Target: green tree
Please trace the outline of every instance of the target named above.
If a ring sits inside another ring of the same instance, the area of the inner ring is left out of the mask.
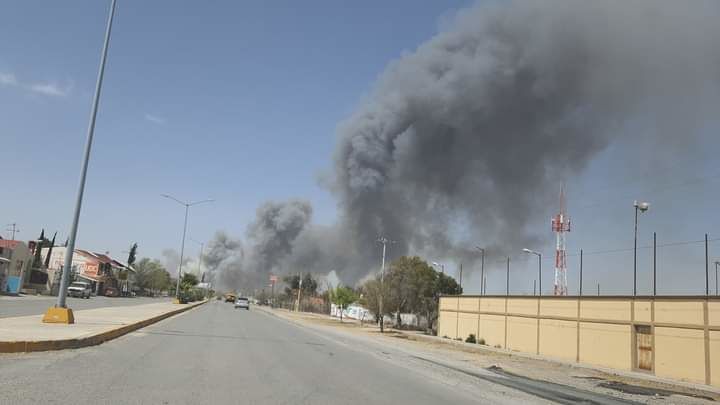
[[[134,267],[136,271],[136,284],[142,291],[147,292],[153,295],[160,291],[166,290],[169,286],[170,282],[170,276],[160,261],[147,258],[142,258]]]
[[[380,281],[379,275],[377,278],[369,280],[362,285],[361,288],[363,299],[363,304],[373,315],[376,323],[379,323],[381,315],[379,309],[379,304],[382,287],[385,286],[385,295],[387,295],[388,286],[387,282],[383,285]],[[387,314],[387,307],[385,307],[385,311]]]
[[[184,273],[181,279],[181,286],[185,286],[189,288],[192,287],[196,286],[199,282],[199,281],[196,275],[191,273]]]
[[[137,243],[133,243],[130,248],[127,261],[127,265],[132,267],[134,263],[135,265],[138,246],[138,244]]]
[[[318,285],[317,280],[309,273],[307,273],[302,276],[302,292],[303,296],[313,296],[317,295],[317,291]],[[283,281],[288,285],[285,288],[285,294],[289,296],[296,295],[299,288],[300,282],[300,275],[294,274],[296,275],[288,275],[283,277]]]
[[[397,326],[401,327],[400,313],[414,313],[418,318],[422,316],[427,320],[429,330],[434,331],[435,324],[438,314],[438,303],[440,295],[456,295],[461,294],[462,290],[454,278],[436,271],[426,262],[418,257],[410,257],[404,256],[392,262],[386,272],[384,283],[381,283],[379,277],[364,284],[363,291],[368,308],[379,320],[379,299],[382,292],[383,299],[383,315],[395,315],[397,319]]]
[[[330,291],[330,296],[331,302],[338,306],[340,309],[340,319],[342,323],[342,311],[347,308],[351,304],[357,301],[358,295],[351,288],[343,286],[339,286]]]

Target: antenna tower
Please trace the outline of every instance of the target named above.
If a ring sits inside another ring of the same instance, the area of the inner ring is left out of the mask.
[[[554,295],[559,296],[567,295],[567,277],[566,254],[565,233],[570,231],[570,220],[566,212],[564,186],[561,186],[560,195],[560,211],[556,216],[552,218],[552,229],[556,234],[556,247],[555,270]]]

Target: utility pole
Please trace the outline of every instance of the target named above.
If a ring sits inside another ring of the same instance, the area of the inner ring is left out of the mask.
[[[509,296],[509,276],[510,262],[510,258],[508,255],[507,259],[506,276],[506,296]]]
[[[72,260],[76,239],[85,186],[87,172],[94,134],[95,126],[105,67],[112,25],[117,0],[112,0],[111,2],[98,74],[92,103],[92,107],[88,127],[78,187],[67,249],[65,253],[64,270],[61,277],[61,283],[55,307],[49,308],[43,318],[42,322],[74,324],[74,317],[71,309],[67,308],[66,301],[68,274],[72,268]]]
[[[580,264],[579,283],[579,296],[582,296],[583,280],[582,282],[583,272],[583,249],[580,249]]]
[[[11,228],[6,230],[11,232],[11,240],[15,241],[15,234],[21,230],[17,229],[17,223],[12,223],[7,225],[12,227]]]
[[[485,249],[478,246],[475,248],[481,252],[481,276],[480,283],[481,281],[480,288],[480,295],[484,295],[484,265],[485,253]]]
[[[637,242],[638,216],[638,212],[646,212],[649,208],[650,204],[646,202],[639,202],[636,200],[633,205],[635,209],[634,232],[634,246],[633,253],[634,251],[633,264],[633,296],[637,296]]]
[[[384,333],[384,314],[383,309],[384,287],[384,275],[385,271],[386,249],[386,245],[389,243],[394,243],[394,241],[389,240],[385,237],[380,237],[377,241],[383,245],[382,254],[381,277],[381,284],[380,289],[381,289],[378,302],[380,321],[380,329],[381,333]]]
[[[300,303],[302,287],[302,274],[300,273],[298,273],[299,282],[298,286],[298,290],[296,308],[296,312],[300,312]]]
[[[656,250],[657,246],[656,243],[656,232],[654,232],[653,235],[653,296],[657,296],[657,286],[656,267]]]

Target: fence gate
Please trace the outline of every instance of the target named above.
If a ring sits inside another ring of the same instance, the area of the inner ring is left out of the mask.
[[[652,339],[653,339],[651,327],[646,325],[636,325],[635,328],[636,354],[637,364],[635,365],[636,369],[648,371],[652,371]]]

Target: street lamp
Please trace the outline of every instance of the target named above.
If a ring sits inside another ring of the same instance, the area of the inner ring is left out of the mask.
[[[185,202],[167,194],[161,194],[161,196],[172,200],[184,206],[185,206],[185,212],[183,234],[181,246],[180,258],[180,262],[178,271],[176,289],[176,298],[179,303],[179,293],[180,281],[182,273],[182,269],[184,252],[184,248],[186,233],[189,207],[203,203],[206,203],[216,201],[213,199],[209,199],[192,202]]]
[[[434,266],[442,268],[441,269],[441,271],[444,275],[444,264],[443,264],[436,262],[432,262],[433,267]]]
[[[71,309],[66,307],[67,284],[69,279],[68,274],[72,266],[72,260],[79,222],[80,213],[82,205],[87,172],[94,134],[95,125],[99,103],[110,36],[116,3],[116,0],[112,0],[110,7],[106,28],[99,69],[95,87],[82,162],[79,182],[71,227],[65,254],[64,266],[66,270],[62,272],[61,281],[56,305],[48,309],[41,321],[48,323],[59,323],[74,324],[74,317]]]
[[[478,246],[474,247],[481,252],[481,288],[480,293],[481,297],[483,295],[484,287],[484,265],[485,253],[485,249]]]
[[[649,209],[650,205],[648,202],[638,202],[636,199],[633,204],[635,208],[634,235],[634,260],[633,275],[634,279],[633,288],[633,296],[637,296],[637,236],[638,216],[638,212],[645,212]]]
[[[542,253],[525,248],[524,247],[523,252],[536,255],[538,258],[538,288],[539,296],[542,296],[542,280],[541,276],[542,272],[541,273]]]

